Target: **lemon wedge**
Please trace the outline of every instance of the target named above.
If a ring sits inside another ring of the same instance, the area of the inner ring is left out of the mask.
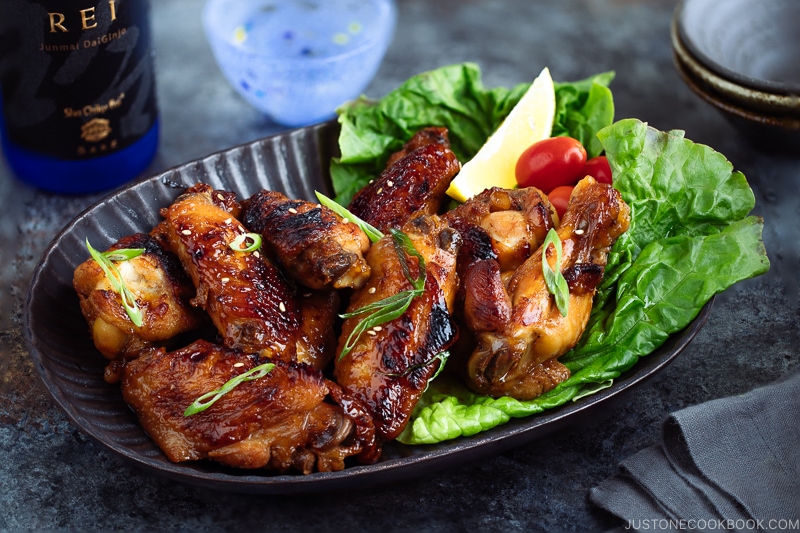
[[[447,193],[453,199],[463,202],[486,189],[496,186],[503,188],[516,188],[515,167],[520,155],[532,144],[551,136],[555,112],[555,90],[549,70],[546,66],[494,133],[489,138],[472,159],[465,163],[448,188]]]

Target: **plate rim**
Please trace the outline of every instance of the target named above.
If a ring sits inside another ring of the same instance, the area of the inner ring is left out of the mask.
[[[37,372],[48,392],[74,425],[110,452],[121,457],[127,462],[157,475],[192,485],[224,491],[267,494],[286,494],[326,492],[336,489],[378,485],[418,476],[501,452],[541,438],[572,422],[657,374],[681,353],[706,323],[716,296],[712,297],[684,329],[672,335],[654,352],[638,359],[632,367],[615,379],[613,385],[597,393],[536,414],[516,419],[481,433],[432,445],[406,446],[396,442],[388,444],[402,452],[405,448],[414,452],[383,460],[371,465],[353,465],[337,472],[319,472],[306,475],[294,474],[273,474],[262,471],[236,471],[220,465],[210,465],[211,472],[201,472],[190,463],[169,463],[114,443],[96,429],[94,424],[67,398],[64,390],[57,386],[50,369],[44,364],[46,355],[40,349],[35,329],[38,320],[32,315],[42,277],[62,241],[74,231],[78,224],[112,200],[129,191],[136,191],[168,181],[170,176],[193,165],[202,165],[236,151],[272,145],[294,135],[315,135],[319,137],[336,131],[336,120],[291,130],[215,152],[204,157],[170,168],[110,193],[82,211],[66,224],[47,245],[32,273],[24,308],[23,325],[25,341]],[[159,456],[164,453],[152,443]]]

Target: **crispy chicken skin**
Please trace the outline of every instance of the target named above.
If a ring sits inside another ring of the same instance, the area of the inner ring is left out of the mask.
[[[426,127],[417,132],[404,144],[402,148],[389,156],[385,165],[387,169],[399,160],[418,148],[431,144],[438,144],[446,148],[450,148],[449,136],[447,128],[441,127]]]
[[[98,263],[90,258],[78,266],[74,272],[73,285],[78,295],[81,310],[88,323],[95,346],[108,359],[134,356],[142,346],[165,342],[181,334],[198,328],[203,322],[202,314],[188,304],[195,291],[190,280],[183,271],[177,258],[162,247],[157,239],[147,234],[139,233],[119,239],[109,250],[132,249],[144,248],[144,253],[130,260],[115,263],[127,287],[132,291],[141,310],[143,322],[141,326],[136,326],[127,315],[118,292],[112,286]],[[114,381],[113,373],[107,373],[106,379]]]
[[[278,261],[295,280],[310,288],[319,289],[360,288],[369,276],[369,269],[363,257],[370,244],[368,237],[355,224],[349,223],[325,206],[302,200],[293,200],[279,192],[262,190],[244,202],[242,221],[250,230],[261,234],[264,239],[270,243]]]
[[[231,194],[221,191],[214,191],[209,185],[199,184],[190,188],[170,206],[161,211],[165,221],[160,225],[171,247],[177,254],[197,289],[197,293],[192,303],[206,311],[222,337],[226,347],[261,353],[268,357],[289,360],[295,359],[297,335],[300,325],[301,309],[295,297],[295,291],[282,272],[259,251],[247,252],[234,250],[230,246],[237,237],[246,233],[246,229],[235,216],[238,208],[223,200]]]
[[[220,387],[229,380],[265,362],[259,356],[229,349],[201,340],[173,352],[157,349],[146,350],[140,357],[126,364],[122,384],[123,397],[136,413],[143,427],[172,462],[208,459],[239,468],[263,468],[277,472],[298,471],[304,473],[341,470],[347,457],[373,453],[368,447],[374,442],[373,431],[369,418],[353,400],[342,401],[342,393],[335,384],[325,379],[320,372],[304,364],[274,361],[275,367],[263,377],[241,383],[205,410],[185,417],[184,410],[201,396]]]
[[[300,322],[297,334],[295,359],[320,370],[324,369],[334,356],[338,341],[336,333],[336,327],[338,323],[338,313],[340,309],[340,296],[338,291],[316,290],[308,289],[298,291],[297,298],[300,308]]]
[[[464,305],[473,307],[468,324],[478,342],[466,365],[467,383],[477,392],[493,396],[510,396],[523,400],[535,398],[569,377],[569,370],[556,360],[577,343],[587,324],[596,287],[601,280],[609,249],[620,235],[628,229],[630,218],[629,209],[615,189],[586,176],[575,188],[567,210],[557,230],[563,246],[561,270],[569,284],[569,309],[566,317],[562,316],[545,284],[542,268],[542,252],[541,247],[515,271],[505,288],[496,284],[474,282],[472,300]],[[509,307],[506,314],[494,320],[483,320],[481,302],[493,302],[502,299]],[[555,265],[555,251],[550,246],[546,256],[551,265]]]
[[[378,441],[385,442],[394,439],[402,432],[429,380],[437,372],[440,362],[435,356],[448,348],[455,339],[456,331],[451,316],[457,281],[455,264],[460,235],[436,216],[418,215],[405,224],[403,229],[425,261],[426,277],[423,294],[414,298],[402,316],[364,333],[351,352],[335,359],[334,374],[337,381],[347,393],[366,405],[374,420]],[[386,236],[372,246],[366,257],[373,271],[368,282],[362,289],[354,292],[348,307],[351,312],[412,287],[403,272],[398,253],[391,236]],[[337,354],[341,354],[346,339],[364,316],[357,316],[344,321]],[[407,256],[411,276],[416,278],[420,272],[418,258]]]
[[[389,164],[379,177],[359,191],[351,201],[348,209],[355,215],[384,232],[391,228],[398,229],[416,213],[435,214],[439,212],[450,182],[460,169],[460,164],[456,156],[450,149],[446,128],[428,128],[416,133],[396,156],[390,156]]]
[[[494,187],[486,190],[444,215],[450,225],[466,232],[468,226],[478,226],[486,232],[496,253],[496,258],[502,271],[512,271],[521,265],[543,242],[549,229],[554,227],[554,219],[557,215],[545,194],[533,187],[511,190]]]

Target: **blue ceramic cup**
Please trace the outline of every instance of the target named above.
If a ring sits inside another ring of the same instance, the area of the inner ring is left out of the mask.
[[[292,127],[308,125],[332,118],[338,106],[359,96],[373,78],[392,39],[397,16],[394,0],[208,0],[203,11],[203,25],[215,58],[224,75],[242,97],[277,123]]]

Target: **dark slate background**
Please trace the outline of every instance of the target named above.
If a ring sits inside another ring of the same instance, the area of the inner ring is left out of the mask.
[[[0,530],[40,529],[160,530],[165,529],[298,531],[603,531],[620,524],[588,503],[587,491],[615,472],[617,462],[658,441],[661,421],[674,410],[770,383],[798,366],[798,278],[800,270],[800,159],[786,155],[774,155],[752,148],[722,115],[685,88],[673,67],[668,29],[676,1],[597,0],[399,0],[399,24],[392,46],[367,95],[378,98],[418,71],[470,60],[480,65],[487,88],[531,81],[545,65],[557,81],[576,80],[601,71],[616,70],[613,88],[618,118],[637,117],[662,130],[684,129],[687,137],[723,152],[748,177],[757,198],[755,213],[765,218],[764,238],[773,268],[767,275],[738,284],[717,298],[708,322],[688,348],[655,379],[642,384],[595,419],[496,456],[391,485],[296,497],[228,494],[167,481],[131,466],[95,443],[70,422],[45,390],[29,359],[22,331],[25,294],[32,270],[48,242],[63,225],[105,194],[71,197],[40,193],[16,181],[0,161],[0,408]],[[152,3],[164,141],[147,175],[282,130],[255,113],[224,81],[204,40],[200,20],[201,0],[165,0]]]

